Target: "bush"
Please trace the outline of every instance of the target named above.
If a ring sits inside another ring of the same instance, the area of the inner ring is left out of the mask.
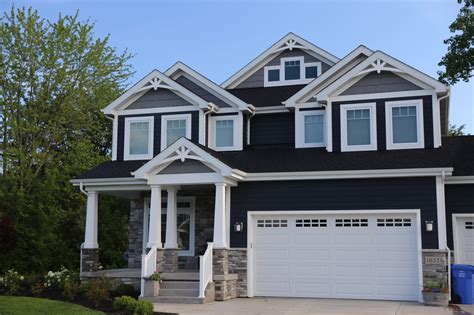
[[[77,280],[77,276],[74,272],[62,267],[60,271],[55,271],[57,272],[50,271],[45,275],[44,280],[44,284],[46,288],[55,289],[63,289],[65,283],[72,282],[76,282]]]
[[[31,287],[31,291],[34,296],[39,297],[43,292],[45,288],[44,284],[41,282],[35,282]]]
[[[24,276],[20,275],[18,272],[13,269],[9,269],[5,274],[2,280],[2,283],[4,287],[6,295],[13,295],[17,294],[20,288],[21,284],[21,283],[24,279]]]
[[[153,304],[148,301],[139,301],[129,296],[123,296],[115,298],[113,305],[116,310],[120,310],[125,312],[131,315],[148,315],[153,314]]]
[[[100,277],[102,278],[97,278],[90,281],[86,288],[86,295],[90,301],[94,303],[95,306],[98,306],[104,301],[110,298],[110,292],[112,285],[111,280],[105,277]]]
[[[66,282],[63,287],[63,291],[62,294],[67,300],[71,301],[75,299],[80,290],[80,283],[70,281],[72,282]]]
[[[113,297],[130,296],[136,298],[138,298],[139,294],[139,292],[135,289],[133,285],[129,284],[122,283],[113,290],[112,295]]]

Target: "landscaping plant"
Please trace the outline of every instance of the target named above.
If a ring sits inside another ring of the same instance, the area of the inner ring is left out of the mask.
[[[20,289],[22,281],[24,280],[24,276],[20,275],[18,272],[13,269],[9,269],[5,274],[3,278],[3,286],[6,294],[9,295],[14,295],[18,293]]]
[[[139,301],[129,296],[123,296],[115,298],[113,305],[115,309],[120,311],[125,312],[130,315],[148,315],[153,314],[153,305],[151,302],[143,300]]]
[[[102,302],[110,298],[110,293],[112,286],[111,280],[105,277],[93,279],[87,285],[86,293],[85,293],[88,298],[95,306],[99,306]]]

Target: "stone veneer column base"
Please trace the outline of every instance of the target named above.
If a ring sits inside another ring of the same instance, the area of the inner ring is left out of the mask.
[[[448,288],[448,253],[446,250],[430,249],[423,249],[422,252],[422,258],[423,280],[423,286],[426,286],[427,282],[434,282],[441,283],[444,287]]]
[[[97,248],[93,249],[85,248],[81,248],[81,259],[82,257],[81,265],[82,269],[81,272],[90,272],[97,271],[99,266],[99,249]]]
[[[238,275],[229,273],[229,249],[213,249],[213,280],[215,284],[215,301],[224,301],[238,297]]]
[[[168,273],[173,273],[178,272],[178,249],[164,249],[163,252],[163,272]]]
[[[247,290],[247,248],[230,248],[228,251],[228,256],[229,274],[238,274],[237,285],[237,297],[248,297]]]
[[[156,272],[161,273],[163,272],[164,266],[164,250],[162,249],[157,249],[157,253],[156,262],[157,266],[156,267]]]

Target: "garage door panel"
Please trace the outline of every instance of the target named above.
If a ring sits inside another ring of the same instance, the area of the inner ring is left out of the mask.
[[[382,286],[384,285],[377,285],[375,294],[381,297],[385,297],[389,298],[395,296],[397,296],[401,298],[399,299],[407,299],[411,296],[417,295],[417,291],[412,287],[414,286],[404,285],[396,285],[391,284],[393,285]]]
[[[336,297],[348,297],[346,298],[355,297],[371,297],[372,295],[372,286],[370,285],[354,284],[343,283],[345,284],[337,284],[335,285],[335,289]]]
[[[299,245],[303,245],[312,247],[320,245],[328,245],[330,240],[328,235],[326,234],[314,234],[310,232],[312,236],[312,238],[308,238],[308,231],[307,233],[298,235],[297,233],[295,236],[295,243]]]
[[[263,249],[259,250],[256,250],[257,254],[256,253],[255,257],[258,262],[259,260],[264,261],[276,261],[284,259],[287,259],[289,256],[289,251],[286,249]]]
[[[334,266],[334,276],[337,277],[359,278],[361,278],[370,277],[372,273],[371,271],[371,267],[366,265],[367,264],[358,264],[350,265],[346,264],[348,265],[338,265]]]
[[[295,252],[295,260],[311,260],[309,261],[316,260],[328,260],[330,257],[330,250],[328,249],[313,249],[309,248],[311,249],[295,249],[294,254]]]
[[[289,275],[290,271],[289,270],[289,266],[287,265],[269,265],[265,268],[263,268],[259,270],[259,276],[263,277],[266,276],[272,276],[285,275]]]
[[[335,258],[336,260],[345,261],[362,261],[366,262],[370,260],[370,249],[366,247],[362,247],[354,248],[344,247],[346,248],[337,248],[335,251]]]
[[[361,245],[369,245],[370,243],[370,237],[367,235],[360,233],[345,233],[344,229],[338,229],[339,233],[343,233],[343,235],[336,235],[335,240],[335,244],[336,246],[341,245],[354,245],[356,244],[360,246]]]
[[[256,288],[256,292],[262,294],[266,295],[279,294],[277,293],[284,294],[288,294],[290,291],[290,287],[288,283],[289,282],[283,281],[279,282],[275,281],[270,282],[266,282],[262,280],[258,282],[258,284]]]
[[[330,293],[330,286],[327,282],[317,283],[319,282],[316,282],[312,283],[299,283],[295,284],[295,293],[302,296],[307,296],[312,297],[326,295],[327,297]]]
[[[299,263],[295,264],[295,270],[294,274],[299,280],[298,276],[301,276],[304,281],[305,278],[309,279],[316,278],[322,276],[323,276],[327,277],[330,273],[330,268],[329,264],[324,265],[320,265],[319,264],[317,268],[315,268],[313,263],[313,265],[306,265],[298,264]]]

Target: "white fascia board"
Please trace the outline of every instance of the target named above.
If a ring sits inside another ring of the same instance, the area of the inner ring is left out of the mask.
[[[81,179],[73,179],[69,181],[74,185],[72,186],[80,186],[81,184],[86,185],[93,185],[97,186],[104,185],[124,185],[122,184],[131,185],[138,185],[146,183],[146,181],[137,179],[133,177],[125,177],[121,178],[103,178]]]
[[[302,89],[285,101],[284,100],[285,107],[295,107],[298,102],[303,98],[309,94],[315,88],[349,63],[355,58],[361,54],[368,56],[374,52],[366,47],[362,45],[359,46],[350,53],[343,58],[333,66],[312,81]]]
[[[139,93],[141,89],[149,83],[152,79],[157,78],[163,82],[174,92],[188,101],[195,104],[201,108],[208,108],[209,103],[200,97],[196,95],[179,84],[164,74],[159,71],[155,69],[146,76],[122,95],[102,110],[103,114],[114,114],[126,105],[128,99],[134,96],[134,94]]]
[[[228,92],[220,86],[215,83],[180,61],[178,61],[164,73],[171,78],[176,79],[173,75],[177,72],[181,71],[187,74],[209,88],[210,89],[223,98],[233,104],[240,110],[248,110],[249,105],[240,99]]]
[[[280,53],[279,48],[283,45],[289,40],[294,40],[302,44],[307,49],[315,53],[323,58],[327,62],[332,66],[334,64],[340,59],[317,46],[290,32],[258,56],[237,72],[228,79],[221,84],[221,87],[225,89],[233,87],[239,83],[246,74],[253,71],[256,67],[261,66],[266,62],[269,57],[273,57],[273,54]],[[299,47],[294,47],[299,49]]]
[[[449,176],[445,178],[445,183],[446,185],[451,184],[449,185],[458,184],[474,184],[474,176]]]
[[[349,81],[360,74],[364,69],[379,59],[390,64],[393,67],[404,73],[405,73],[426,84],[433,88],[436,92],[440,93],[447,92],[447,86],[425,74],[413,68],[390,56],[380,51],[376,51],[365,60],[352,69],[334,82],[315,95],[316,99],[319,101],[327,101],[327,98],[336,95],[331,95]]]

